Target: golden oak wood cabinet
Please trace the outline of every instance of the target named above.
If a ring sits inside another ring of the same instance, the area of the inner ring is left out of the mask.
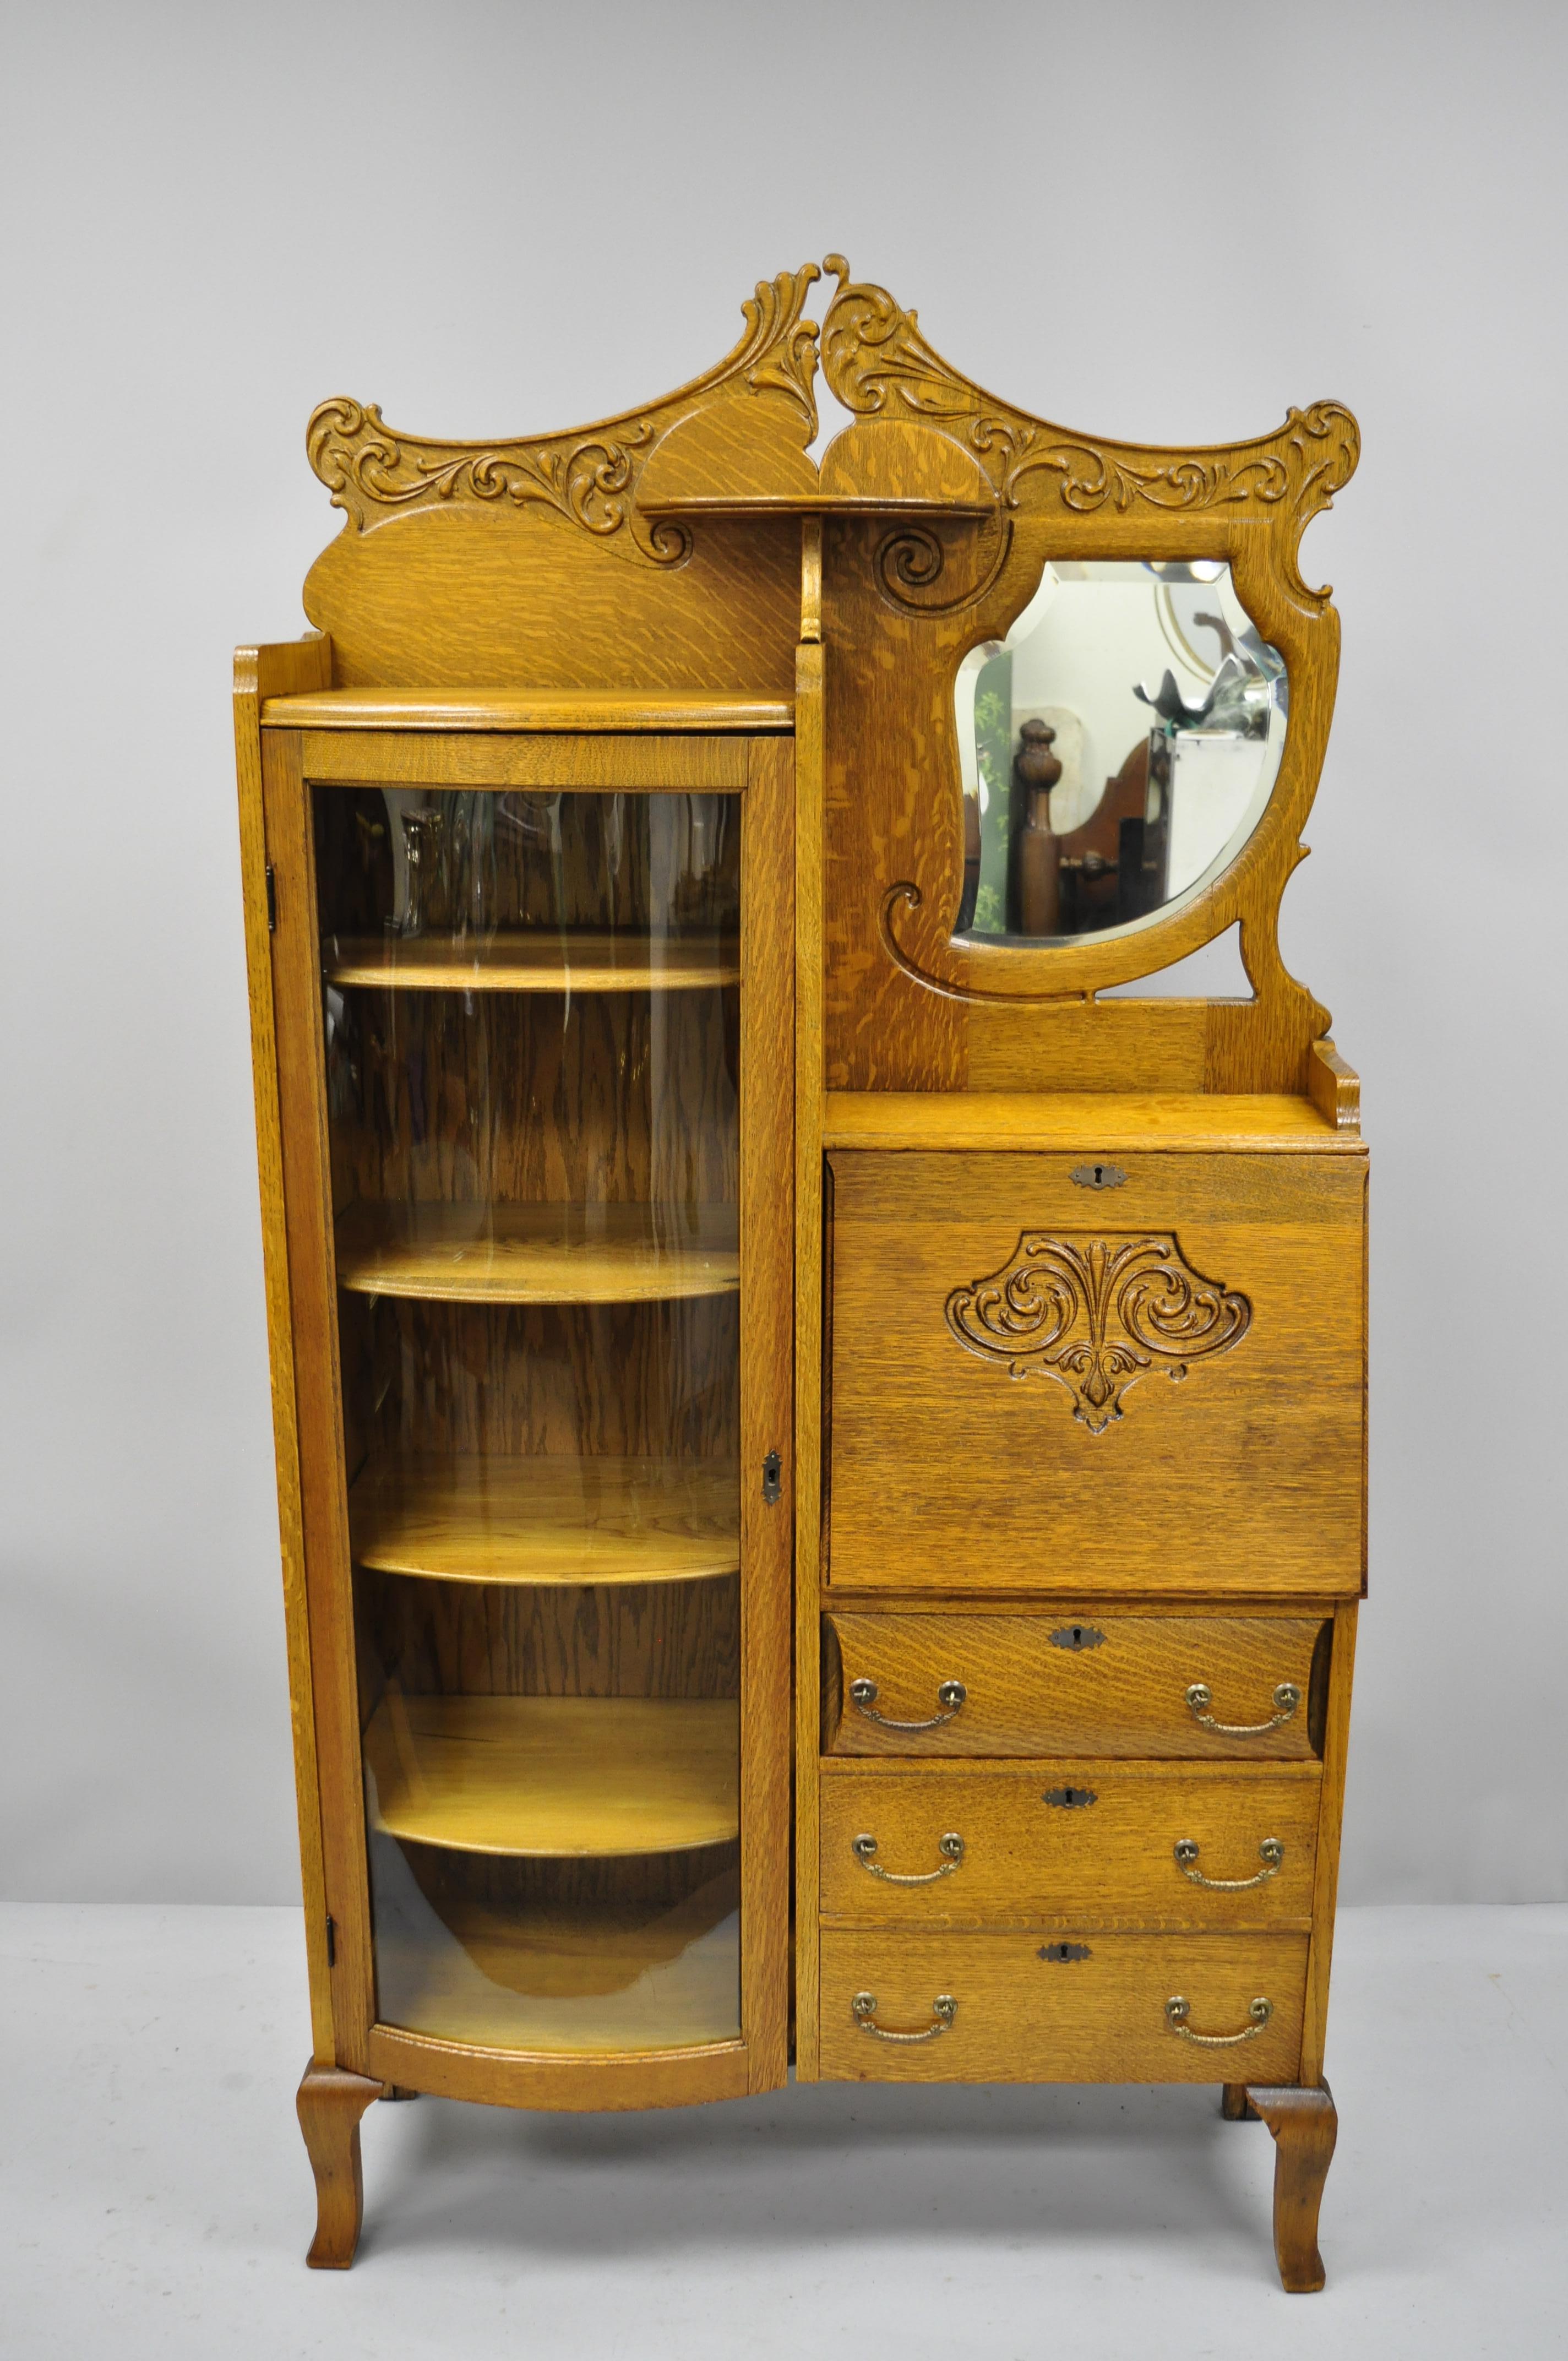
[[[531,2107],[638,2108],[740,2095],[801,2080],[1223,2081],[1225,2114],[1262,2115],[1277,2140],[1276,2253],[1288,2289],[1321,2285],[1315,2220],[1336,2125],[1322,2065],[1354,1641],[1365,1563],[1365,1182],[1356,1082],[1277,950],[1276,917],[1323,761],[1339,623],[1296,566],[1300,533],[1354,468],[1354,422],[1321,402],[1252,444],[1178,452],[1070,434],[982,392],[941,360],[894,300],[834,258],[819,360],[850,421],[817,463],[812,266],[758,287],[735,352],[678,394],[589,428],[489,445],[414,439],[345,399],[314,413],[309,457],[347,522],[306,583],[312,637],[238,656],[236,720],[276,1431],[314,2045],[298,2105],[320,2196],[313,2265],[347,2266],[361,2222],[358,2119],[371,2100],[421,2092]],[[1138,983],[1235,928],[1251,996],[1163,997]]]

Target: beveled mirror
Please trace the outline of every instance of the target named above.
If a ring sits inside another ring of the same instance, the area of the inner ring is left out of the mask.
[[[1286,664],[1248,617],[1223,559],[1047,561],[1034,596],[1005,636],[974,648],[959,666],[956,696],[965,823],[965,884],[955,931],[961,936],[1039,941],[1133,930],[1200,891],[1234,860],[1262,815],[1278,772],[1288,711]]]

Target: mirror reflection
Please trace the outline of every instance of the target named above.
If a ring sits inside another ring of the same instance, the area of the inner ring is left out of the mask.
[[[959,671],[957,700],[965,822],[964,884],[957,931],[972,939],[1058,939],[1135,927],[1193,892],[1232,862],[1261,818],[1277,773],[1287,723],[1288,688],[1283,657],[1263,640],[1237,598],[1227,563],[1197,561],[1053,561],[1006,638],[972,650]]]

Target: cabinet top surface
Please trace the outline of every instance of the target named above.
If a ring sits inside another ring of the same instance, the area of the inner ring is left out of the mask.
[[[823,1138],[828,1148],[1113,1150],[1116,1148],[1365,1153],[1358,1135],[1335,1129],[1306,1097],[1272,1093],[828,1093],[825,1104]]]
[[[271,697],[262,704],[262,726],[299,730],[339,729],[569,732],[687,732],[787,733],[794,730],[794,701],[742,695],[675,694],[629,690],[572,691],[362,689],[349,688]]]

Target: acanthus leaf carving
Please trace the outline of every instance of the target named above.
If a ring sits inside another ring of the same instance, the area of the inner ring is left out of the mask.
[[[413,441],[387,430],[378,407],[338,398],[321,403],[309,423],[307,447],[312,467],[331,490],[334,504],[345,508],[362,529],[372,508],[394,509],[466,498],[482,502],[543,503],[597,536],[613,535],[627,520],[630,490],[637,465],[655,437],[650,419],[622,423],[618,435],[600,433],[547,442],[462,446]],[[665,562],[683,552],[667,549],[648,552]]]
[[[634,505],[637,478],[663,433],[706,401],[782,393],[799,414],[803,449],[816,434],[817,326],[801,315],[809,287],[820,275],[815,263],[760,283],[742,307],[746,331],[733,351],[705,377],[655,405],[564,434],[466,445],[413,437],[387,427],[378,406],[338,396],[317,406],[307,429],[307,453],[313,470],[361,532],[391,512],[455,501],[542,505],[596,537],[611,540],[625,529],[639,555],[656,565],[674,566],[689,554],[690,535],[674,520],[644,518]]]
[[[1073,1400],[1073,1417],[1097,1436],[1123,1417],[1123,1397],[1151,1371],[1182,1381],[1193,1362],[1232,1350],[1251,1326],[1252,1305],[1246,1297],[1202,1276],[1185,1260],[1174,1234],[1064,1235],[1025,1231],[1013,1255],[1001,1268],[949,1293],[945,1308],[948,1325],[959,1345],[1018,1379],[1034,1373],[1060,1384]]]
[[[1350,479],[1359,457],[1359,431],[1348,410],[1330,401],[1289,412],[1282,429],[1252,444],[1186,453],[1146,450],[1070,434],[995,401],[946,363],[921,335],[916,312],[905,310],[881,286],[852,281],[846,258],[833,254],[825,264],[840,282],[823,323],[823,371],[837,400],[860,418],[905,414],[942,422],[974,451],[1005,509],[1018,508],[1020,483],[1037,471],[1054,477],[1060,505],[1075,513],[1129,512],[1140,503],[1172,513],[1245,504],[1288,512],[1303,525]]]

